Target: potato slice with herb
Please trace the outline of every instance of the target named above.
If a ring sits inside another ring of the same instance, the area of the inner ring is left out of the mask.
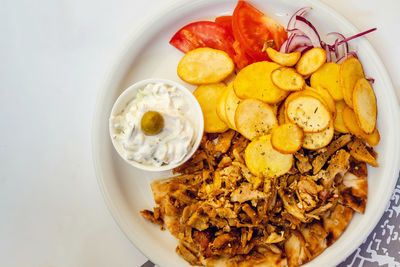
[[[282,153],[287,154],[292,154],[299,150],[302,146],[304,134],[301,128],[295,124],[291,123],[287,123],[277,127],[272,131],[271,138],[271,143],[274,149]]]
[[[281,67],[281,66],[275,63],[266,61],[261,61],[249,65],[242,69],[238,74],[234,81],[234,88],[236,95],[240,98],[244,99],[249,98],[253,98],[258,99],[267,103],[272,104],[278,103],[284,99],[289,93],[289,92],[280,89],[273,84],[270,76],[273,71]]]
[[[345,107],[347,106],[343,99],[342,100],[335,103],[336,107],[336,116],[334,120],[334,128],[337,132],[344,133],[349,133],[349,131],[345,125],[343,121],[343,117],[342,112],[344,108]]]
[[[346,127],[349,131],[351,133],[357,137],[361,139],[371,146],[376,146],[378,145],[380,140],[380,136],[379,131],[375,128],[373,132],[369,134],[364,133],[358,124],[356,116],[354,112],[350,107],[346,106],[342,111],[343,121]]]
[[[217,110],[216,108],[217,114],[222,121],[223,121],[229,126],[227,119],[226,108],[226,99],[230,88],[229,84],[223,91],[217,101]]]
[[[279,52],[272,48],[268,47],[266,50],[267,53],[270,59],[276,63],[280,64],[280,65],[289,67],[293,66],[297,63],[301,56],[301,52],[283,53]]]
[[[286,113],[288,117],[291,122],[296,124],[302,128],[304,132],[308,133],[313,132],[320,132],[326,129],[329,125],[331,121],[331,113],[327,107],[320,100],[315,97],[308,95],[299,95],[299,96],[292,98],[290,102],[286,105]]]
[[[340,71],[340,83],[342,90],[345,102],[349,107],[353,108],[353,93],[354,87],[356,83],[360,78],[364,78],[364,73],[363,68],[360,62],[357,58],[352,57],[347,59],[341,64]]]
[[[336,107],[335,102],[329,91],[321,86],[317,86],[316,88],[307,86],[305,92],[310,91],[312,91],[319,95],[332,113],[332,118],[335,118],[336,116]]]
[[[321,86],[329,91],[335,101],[343,100],[343,93],[339,81],[340,65],[336,63],[332,62],[328,62],[323,65],[315,72],[311,75],[310,79],[311,87],[316,88],[319,86]]]
[[[326,54],[325,50],[320,47],[314,47],[303,54],[301,58],[299,60],[296,65],[296,69],[298,73],[304,76],[310,75],[311,74],[318,70],[326,61]]]
[[[334,134],[334,129],[332,121],[326,130],[316,133],[306,133],[304,134],[303,147],[304,148],[312,150],[316,150],[322,148],[326,146],[332,141]]]
[[[376,123],[377,115],[377,108],[376,97],[373,89],[371,85],[365,78],[361,78],[356,82],[353,93],[353,100],[354,110],[358,122],[360,127],[366,134],[370,134],[374,131]]]
[[[246,165],[252,174],[256,176],[273,177],[277,177],[289,172],[292,167],[293,163],[293,154],[284,154],[279,152],[272,147],[271,142],[271,135],[266,135],[258,138],[249,143],[245,150],[245,161]]]
[[[255,99],[244,99],[237,107],[235,117],[235,123],[238,132],[248,139],[252,140],[257,137],[268,134],[277,124],[277,120],[273,108],[269,105],[259,100]]]
[[[177,73],[180,78],[186,82],[197,85],[201,84],[205,84],[216,83],[220,82],[230,75],[234,70],[234,64],[232,60],[227,53],[223,51],[205,47],[201,48],[198,48],[186,53],[179,63],[177,69]]]
[[[236,130],[237,128],[235,122],[235,113],[239,103],[241,102],[241,99],[237,97],[233,88],[233,82],[228,85],[229,90],[228,90],[226,99],[225,108],[227,119],[227,123],[230,128]]]
[[[303,89],[305,85],[305,82],[303,77],[299,74],[293,68],[289,68],[283,67],[285,68],[281,68],[274,70],[271,74],[271,79],[274,85],[283,90],[288,91],[298,91]]]
[[[225,83],[216,83],[214,84],[200,85],[193,93],[200,105],[203,113],[204,119],[204,131],[207,133],[220,133],[224,132],[230,128],[221,120],[217,114],[216,110],[217,106],[217,101],[220,96],[223,92],[226,87]]]

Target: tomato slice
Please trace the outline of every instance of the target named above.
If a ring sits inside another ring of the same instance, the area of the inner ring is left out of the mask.
[[[279,50],[284,41],[287,39],[287,34],[284,27],[248,3],[244,1],[239,1],[233,13],[233,19],[232,23],[233,27],[233,33],[235,38],[250,56],[258,61],[269,59],[266,52],[266,47],[271,47]]]
[[[215,23],[223,27],[224,27],[228,34],[229,34],[234,38],[232,26],[232,16],[220,16],[215,19]]]
[[[235,54],[233,58],[234,63],[235,61],[236,66],[239,70],[247,66],[248,65],[253,63],[257,61],[255,60],[248,55],[245,51],[245,50],[238,41],[234,40],[236,41],[233,44],[233,48],[235,52]]]
[[[198,21],[187,25],[180,29],[171,39],[169,43],[178,49],[185,53],[186,53],[196,48],[203,47],[208,47],[225,51],[233,58],[234,54],[233,45],[234,40],[232,35],[222,26],[214,22],[210,21]]]
[[[238,69],[241,69],[250,64],[255,62],[255,60],[253,59],[246,53],[244,48],[240,45],[238,41],[235,40],[233,44],[233,48],[235,53],[233,57],[235,64]],[[225,28],[226,31],[234,38],[233,34],[232,23],[232,16],[220,16],[215,19],[215,23]]]

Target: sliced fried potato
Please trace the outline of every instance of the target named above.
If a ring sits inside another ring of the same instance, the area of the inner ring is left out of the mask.
[[[280,103],[275,103],[277,104],[270,104],[270,105],[273,110],[275,115],[277,115],[279,106],[280,106]]]
[[[331,122],[327,129],[321,132],[315,133],[306,133],[304,134],[303,147],[304,148],[312,150],[316,150],[322,148],[326,146],[330,143],[333,138],[334,134],[334,131],[333,122]]]
[[[280,65],[289,67],[293,66],[297,63],[301,56],[301,52],[283,53],[279,52],[270,47],[266,49],[266,51],[270,59],[276,63],[280,64]]]
[[[343,99],[342,100],[335,103],[336,107],[336,116],[334,120],[334,128],[337,132],[344,133],[349,133],[349,131],[345,125],[343,121],[342,110],[343,112],[344,107],[346,107],[347,106]]]
[[[235,117],[235,123],[238,132],[248,139],[252,140],[257,137],[270,133],[273,128],[277,125],[277,120],[274,112],[271,106],[259,100],[255,99],[246,99],[241,101],[237,107]]]
[[[252,174],[258,176],[271,177],[275,177],[280,176],[288,172],[292,168],[293,162],[293,154],[284,154],[277,151],[272,147],[271,142],[271,135],[266,135],[258,138],[249,143],[245,150],[245,161],[246,165]]]
[[[377,108],[376,97],[373,89],[371,85],[365,78],[360,78],[356,83],[354,87],[353,96],[353,101],[354,111],[360,127],[366,134],[370,134],[374,131],[376,123],[377,113]]]
[[[343,93],[339,82],[340,64],[329,62],[324,64],[315,72],[311,75],[310,79],[311,87],[316,88],[320,86],[327,89],[336,102],[343,99]]]
[[[288,91],[298,91],[303,89],[305,85],[305,82],[303,77],[294,70],[296,69],[284,67],[274,70],[271,74],[271,79],[274,85],[283,90]]]
[[[350,155],[354,157],[355,159],[360,161],[365,162],[375,167],[379,167],[379,165],[374,157],[371,155],[366,146],[360,139],[357,139],[349,145],[350,151]]]
[[[283,102],[279,107],[277,114],[277,118],[279,126],[280,125],[282,125],[286,123],[285,104]]]
[[[299,95],[299,96],[292,98],[285,108],[286,108],[286,113],[288,117],[291,122],[296,124],[302,128],[304,132],[308,133],[313,132],[320,132],[326,129],[329,125],[331,121],[331,113],[327,107],[318,99],[312,96],[308,95]]]
[[[362,130],[358,124],[356,116],[353,110],[347,106],[342,110],[342,115],[343,121],[346,127],[349,131],[351,133],[357,137],[361,139],[371,146],[376,146],[379,144],[380,138],[379,132],[375,127],[375,130],[370,134],[365,134]]]
[[[380,141],[380,135],[379,131],[375,128],[373,132],[374,133],[369,134],[365,134],[360,138],[364,141],[368,144],[368,145],[373,147],[378,145]]]
[[[308,90],[312,91],[316,93],[322,98],[324,102],[332,113],[332,118],[335,118],[336,116],[336,107],[335,102],[329,91],[324,88],[320,86],[316,87],[317,88],[307,86],[305,91],[309,91]]]
[[[217,101],[217,109],[216,109],[218,117],[229,126],[228,119],[227,121],[226,106],[226,100],[228,93],[230,89],[230,85],[228,85],[223,91]]]
[[[298,73],[304,76],[310,75],[311,74],[318,70],[326,61],[326,54],[325,50],[320,47],[314,47],[303,54],[301,58],[299,60],[296,65],[296,69]]]
[[[234,64],[232,60],[226,52],[219,50],[204,47],[202,48],[198,48],[186,53],[179,63],[178,65],[177,72],[178,76],[183,80],[191,84],[204,84],[217,83],[223,80],[231,74],[234,70]]]
[[[216,84],[200,85],[193,93],[200,105],[203,113],[204,119],[204,131],[207,133],[220,133],[225,132],[229,128],[219,117],[216,112],[217,106],[217,100],[223,92],[226,87],[225,83],[214,83]]]
[[[343,94],[344,99],[347,105],[353,108],[353,93],[354,87],[356,83],[360,78],[364,78],[364,72],[362,66],[360,62],[357,58],[352,57],[347,59],[341,64],[340,71],[339,79]]]
[[[295,124],[291,123],[287,123],[277,127],[272,131],[271,138],[271,143],[274,149],[282,153],[287,154],[292,154],[299,150],[302,146],[304,134],[301,128]]]
[[[277,64],[272,62],[265,61],[261,61],[249,65],[242,69],[238,74],[234,81],[234,88],[235,92],[238,97],[243,99],[250,98],[255,98],[270,104],[274,104],[279,102],[283,100],[289,93],[286,91],[280,89],[273,84],[270,77],[272,72],[281,66]]]
[[[235,117],[235,113],[239,103],[241,102],[241,99],[237,97],[233,88],[233,83],[229,83],[228,88],[229,88],[226,99],[225,108],[227,119],[227,123],[230,128],[236,130]]]

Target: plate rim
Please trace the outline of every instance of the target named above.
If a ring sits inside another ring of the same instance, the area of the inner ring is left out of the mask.
[[[116,70],[127,64],[124,59],[124,55],[128,53],[132,45],[144,32],[148,26],[156,22],[164,15],[179,8],[190,9],[197,5],[207,5],[216,1],[210,0],[174,0],[156,12],[151,14],[138,26],[128,34],[123,43],[110,60],[109,68],[105,71],[105,76],[97,94],[92,121],[91,141],[92,149],[92,157],[96,178],[105,203],[110,213],[120,229],[130,242],[148,259],[162,267],[162,263],[150,256],[151,255],[147,250],[139,246],[138,240],[128,234],[130,231],[129,227],[121,217],[121,213],[112,200],[104,181],[103,174],[101,170],[98,141],[100,138],[97,130],[101,128],[100,116],[97,115],[101,113],[101,101],[104,97],[107,88],[123,77],[126,73],[117,74]],[[357,239],[353,241],[348,250],[342,254],[344,256],[332,263],[337,264],[344,260],[357,249],[370,234],[379,222],[393,193],[399,173],[400,165],[400,144],[399,139],[395,139],[397,151],[394,162],[398,162],[390,170],[392,177],[390,185],[390,193],[382,197],[382,201],[386,205],[381,205],[379,210],[374,212],[380,216],[375,216],[367,228],[364,234],[362,232]],[[364,38],[363,44],[378,65],[377,67],[386,87],[390,88],[389,93],[393,95],[393,101],[390,103],[395,114],[399,117],[400,111],[400,106],[398,99],[395,95],[395,90],[390,76],[384,64],[368,40]],[[316,0],[302,0],[308,2],[310,6],[314,6],[322,9],[339,20],[348,27],[353,34],[359,32],[355,26],[341,14],[326,4]],[[394,133],[400,133],[400,125],[394,125]],[[224,2],[235,2],[235,0],[224,0]],[[304,265],[308,266],[312,261]]]

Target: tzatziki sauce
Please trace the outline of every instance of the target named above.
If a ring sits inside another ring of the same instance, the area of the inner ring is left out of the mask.
[[[110,120],[110,124],[113,130],[112,138],[119,152],[124,159],[148,165],[159,166],[179,163],[193,147],[195,134],[192,110],[190,106],[190,102],[184,94],[184,93],[174,86],[163,83],[151,83],[138,90],[136,97],[129,102],[124,110],[119,114],[111,115]],[[141,128],[141,120],[143,116],[148,111],[155,111],[161,114],[164,120],[164,127],[160,132],[154,135],[145,135]]]

